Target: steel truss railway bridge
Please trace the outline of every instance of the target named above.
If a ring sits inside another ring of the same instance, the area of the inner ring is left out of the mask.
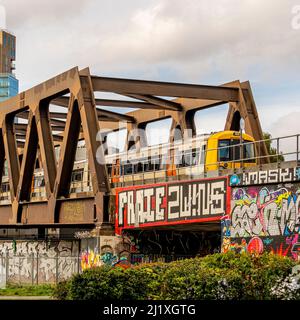
[[[147,146],[146,136],[132,137],[130,135],[133,129],[143,129],[150,122],[167,118],[172,118],[170,142],[174,142],[174,130],[188,130],[192,136],[196,135],[194,116],[198,110],[216,107],[229,102],[229,110],[224,130],[239,130],[240,118],[245,119],[245,132],[254,137],[256,141],[263,140],[263,135],[249,82],[234,81],[218,86],[162,82],[112,78],[91,75],[88,68],[81,70],[75,67],[5,101],[0,103],[0,184],[2,179],[6,162],[8,171],[10,195],[10,203],[0,206],[0,227],[35,227],[39,226],[57,228],[65,226],[94,226],[104,233],[114,233],[114,219],[108,209],[109,198],[112,192],[105,163],[99,163],[99,158],[105,159],[101,145],[106,137],[104,132],[102,141],[97,141],[96,136],[100,129],[106,129],[107,132],[120,130],[120,121],[127,132],[127,149],[135,145],[137,149]],[[92,184],[92,193],[81,193],[71,197],[69,193],[73,166],[78,142],[81,138],[85,140],[88,162]],[[44,201],[32,201],[30,197],[32,180],[37,160],[44,172],[46,195]],[[117,94],[122,97],[119,100],[96,98],[97,92]],[[132,108],[137,110],[124,114],[106,110],[101,107]],[[262,157],[267,157],[267,148],[263,142],[259,147],[259,152]],[[50,106],[56,106],[60,109],[65,108],[63,112],[52,111]],[[55,150],[56,145],[60,145],[60,155],[56,157]]]

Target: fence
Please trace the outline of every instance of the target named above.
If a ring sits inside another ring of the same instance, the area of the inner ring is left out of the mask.
[[[57,283],[60,281],[70,278],[73,274],[81,272],[80,256],[62,256],[58,254],[54,256],[36,253],[33,253],[25,256],[20,254],[16,255],[0,255],[0,287],[4,287],[7,283],[20,284],[30,284],[34,285],[48,283]]]

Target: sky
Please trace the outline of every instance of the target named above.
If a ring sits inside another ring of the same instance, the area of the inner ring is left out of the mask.
[[[300,51],[300,0],[201,0],[128,0],[124,1],[110,0],[50,0],[0,0],[0,5],[6,10],[6,28],[17,36],[17,49],[16,74],[20,82],[20,89],[25,90],[74,66],[81,68],[89,66],[93,74],[105,76],[216,85],[235,80],[249,80],[252,88],[263,130],[271,133],[273,137],[290,134],[300,133]],[[197,114],[196,121],[200,132],[209,132],[223,129],[227,110],[227,106],[220,109],[213,109]]]

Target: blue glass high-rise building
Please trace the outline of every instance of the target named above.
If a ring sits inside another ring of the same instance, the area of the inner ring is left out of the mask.
[[[16,53],[16,37],[10,33],[4,30],[0,30],[0,101],[5,100],[18,94],[19,88],[19,84],[14,74],[15,67]]]
[[[0,101],[2,101],[14,96],[18,94],[18,80],[11,74],[0,73]]]

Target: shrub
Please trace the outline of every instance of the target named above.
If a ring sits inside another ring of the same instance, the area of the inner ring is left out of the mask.
[[[61,292],[57,297],[64,299],[68,298],[78,300],[92,299],[97,300],[108,299],[131,300],[143,299],[147,300],[160,299],[164,300],[173,299],[177,300],[188,299],[282,299],[287,286],[275,288],[274,285],[283,283],[288,280],[294,266],[297,263],[289,258],[269,253],[258,256],[253,256],[247,253],[240,253],[229,252],[225,254],[215,254],[200,258],[182,260],[169,263],[161,263],[143,264],[126,269],[104,266],[87,270],[80,274],[75,275],[57,291]],[[297,295],[294,289],[287,294],[293,297]]]
[[[300,298],[300,265],[299,265],[295,268],[293,268],[293,272],[292,273],[282,280],[282,278],[277,279],[274,285],[271,289],[271,294],[275,299],[288,300],[299,300]]]
[[[70,292],[70,281],[65,280],[58,283],[55,287],[52,294],[52,297],[59,300],[69,300],[70,298],[69,294]]]

